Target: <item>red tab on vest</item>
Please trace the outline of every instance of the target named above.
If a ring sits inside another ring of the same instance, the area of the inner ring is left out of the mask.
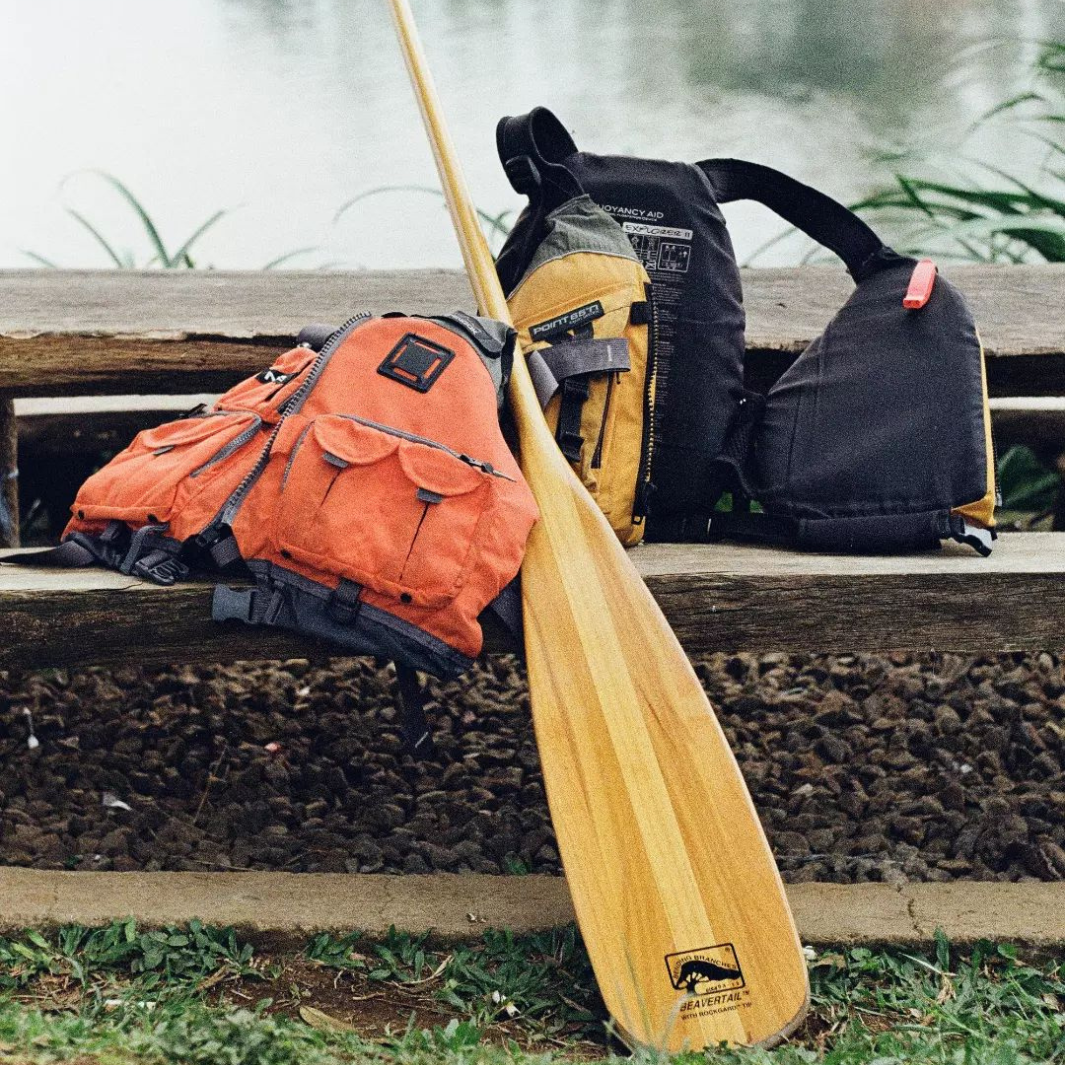
[[[931,296],[937,271],[935,263],[930,259],[922,259],[916,264],[903,300],[903,306],[908,309],[915,310],[923,308],[928,302]]]

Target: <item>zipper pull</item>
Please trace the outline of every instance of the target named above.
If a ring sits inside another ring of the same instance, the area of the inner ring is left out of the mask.
[[[489,475],[499,478],[508,480],[514,482],[514,478],[494,468],[492,464],[486,461],[476,459],[460,452],[457,456],[460,461]]]

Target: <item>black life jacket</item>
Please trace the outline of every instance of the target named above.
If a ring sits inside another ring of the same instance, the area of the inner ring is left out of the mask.
[[[503,283],[517,269],[543,223],[536,209],[545,187],[573,189],[574,183],[620,223],[648,271],[657,318],[653,356],[657,368],[651,501],[646,539],[691,541],[727,535],[823,549],[870,551],[921,549],[952,538],[989,554],[994,533],[995,475],[983,351],[971,316],[959,291],[931,268],[888,248],[870,227],[841,204],[772,168],[731,159],[711,159],[693,164],[581,152],[554,114],[539,107],[521,117],[500,120],[496,143],[510,183],[534,205],[519,220],[497,263]],[[764,397],[743,387],[744,327],[740,274],[719,204],[743,199],[758,201],[840,257],[857,285],[849,301]],[[721,512],[720,500],[730,490],[733,511]],[[903,303],[911,288],[922,293]]]

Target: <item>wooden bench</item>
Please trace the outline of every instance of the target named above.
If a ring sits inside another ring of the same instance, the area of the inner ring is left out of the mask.
[[[111,272],[0,271],[0,469],[15,469],[15,397],[212,393],[264,367],[309,321],[340,322],[356,308],[434,313],[473,303],[465,278],[453,271],[329,273]],[[1040,649],[1057,646],[1064,625],[1065,535],[1032,533],[1004,535],[988,561],[956,546],[914,557],[833,557],[753,547],[662,545],[637,548],[633,558],[689,652],[926,649],[973,651]],[[273,633],[218,626],[209,621],[209,583],[164,589],[105,572],[30,570],[0,564],[0,668],[126,664],[132,654],[143,664],[331,654],[336,650]],[[989,356],[989,385],[994,397],[1065,397],[1064,266],[949,268],[972,303]],[[809,268],[747,271],[748,375],[753,385],[766,387],[823,327],[850,291],[842,270]],[[498,633],[489,633],[489,650],[507,650]],[[5,480],[10,506],[17,481]]]

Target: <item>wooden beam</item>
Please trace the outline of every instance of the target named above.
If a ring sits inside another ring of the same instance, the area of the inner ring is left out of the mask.
[[[303,325],[321,322],[339,324],[360,308],[430,314],[473,305],[469,285],[461,272],[435,270],[370,272],[72,271],[0,271],[0,387],[24,395],[127,393],[215,392],[269,364],[275,354],[288,348]]]
[[[0,388],[22,395],[126,393],[131,389],[130,371],[137,370],[136,390],[146,394],[215,391],[261,368],[309,322],[340,322],[358,308],[429,313],[473,305],[468,285],[461,272],[437,270],[381,272],[60,271],[0,271]],[[991,386],[996,394],[1041,395],[1065,393],[1065,342],[1055,308],[1065,304],[1065,265],[1013,266],[952,266],[943,270],[969,297],[991,360]],[[802,267],[792,270],[744,270],[750,367],[757,382],[772,380],[822,330],[853,288],[842,268]]]
[[[17,400],[15,406],[18,423],[18,438],[23,470],[36,462],[76,454],[95,454],[123,449],[140,430],[176,419],[199,402],[213,402],[213,395],[200,394],[193,396],[99,396]],[[992,417],[995,437],[1000,453],[1017,443],[1057,456],[1065,451],[1065,396],[1021,399],[1012,398],[992,400]]]
[[[688,652],[697,656],[719,650],[758,652],[934,650],[974,652],[1058,649],[1065,621],[1065,534],[1034,533],[1003,535],[989,560],[959,546],[913,556],[832,556],[737,545],[646,545],[632,550],[636,564]],[[338,655],[338,649],[266,630],[218,625],[210,621],[210,583],[163,588],[102,570],[40,570],[0,564],[0,668],[14,668],[195,662]],[[497,632],[487,642],[491,652],[509,649]]]
[[[65,456],[72,453],[92,454],[123,449],[143,429],[177,419],[199,403],[212,403],[215,397],[209,393],[190,396],[179,395],[143,396],[87,396],[19,399],[15,401],[20,451],[32,461]]]
[[[1022,445],[1032,448],[1046,461],[1053,461],[1065,452],[1065,396],[991,400],[991,409],[995,439],[1001,455],[1011,446]]]

